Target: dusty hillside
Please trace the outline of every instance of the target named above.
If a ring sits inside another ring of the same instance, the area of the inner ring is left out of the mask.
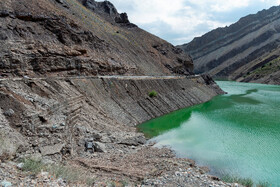
[[[161,75],[174,73],[189,74],[192,72],[192,66],[191,59],[180,50],[163,40],[142,30],[135,25],[130,23],[126,14],[119,14],[113,5],[108,2],[98,3],[92,0],[85,1],[69,0],[5,0],[0,2],[0,40],[1,44],[0,51],[0,64],[2,76],[11,75],[18,76],[27,75],[31,76],[46,75],[85,75],[108,74]]]
[[[247,16],[241,19],[236,23],[228,27],[223,28],[219,28],[193,40],[190,43],[180,46],[183,50],[190,54],[194,61],[195,69],[195,73],[203,73],[208,72],[217,78],[227,78],[233,80],[280,84],[280,66],[276,66],[273,71],[269,71],[261,72],[256,70],[270,64],[271,62],[279,57],[280,41],[280,6],[269,8],[271,9],[261,11],[256,14]]]

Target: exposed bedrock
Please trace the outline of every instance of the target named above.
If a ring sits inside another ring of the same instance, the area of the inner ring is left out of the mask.
[[[127,14],[123,13],[118,13],[115,7],[109,1],[99,2],[92,0],[9,0],[0,2],[0,76],[22,76],[27,75],[31,77],[47,76],[92,75],[159,75],[182,74],[187,75],[192,74],[193,66],[191,58],[182,51],[169,43],[141,29],[129,22]]]
[[[43,80],[35,80],[1,81],[1,88],[0,92],[1,100],[1,124],[0,128],[6,131],[15,131],[18,135],[16,139],[12,137],[4,141],[14,140],[8,156],[39,155],[51,159],[60,159],[71,156],[82,156],[87,154],[85,144],[90,141],[101,143],[94,149],[115,152],[116,148],[125,149],[125,146],[132,145],[136,146],[144,143],[142,134],[135,132],[135,125],[171,112],[180,109],[207,101],[218,94],[223,93],[217,85],[207,76],[189,78],[143,79],[132,79],[104,78],[100,79],[98,78],[57,80],[53,79]],[[159,94],[155,97],[149,97],[149,92],[154,90]],[[5,149],[6,144],[1,144],[1,149]],[[21,138],[21,141],[14,141]]]

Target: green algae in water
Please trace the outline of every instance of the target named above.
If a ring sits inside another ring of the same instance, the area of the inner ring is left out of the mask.
[[[139,130],[145,133],[146,136],[157,142],[156,146],[169,146],[174,149],[179,157],[185,157],[195,159],[199,165],[205,165],[211,168],[213,174],[221,176],[225,175],[240,176],[247,178],[252,178],[255,182],[264,181],[275,186],[280,185],[280,86],[256,84],[231,82],[227,81],[219,81],[218,83],[221,88],[229,94],[218,96],[206,103],[177,111],[159,118],[150,121],[139,126]]]

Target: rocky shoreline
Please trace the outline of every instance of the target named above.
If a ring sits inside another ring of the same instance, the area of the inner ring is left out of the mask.
[[[145,121],[185,107],[207,101],[218,94],[223,93],[211,78],[198,76],[189,78],[155,79],[119,79],[115,78],[109,79],[74,79],[57,79],[53,78],[48,80],[4,80],[0,81],[2,91],[0,93],[2,105],[0,115],[0,122],[1,138],[5,140],[2,144],[1,155],[1,169],[0,180],[10,182],[15,186],[26,186],[39,185],[44,179],[46,182],[45,186],[83,186],[87,185],[84,179],[73,182],[64,179],[63,176],[50,174],[47,168],[62,164],[72,169],[69,170],[86,171],[95,186],[109,186],[113,183],[118,183],[122,181],[129,186],[156,186],[166,186],[183,181],[182,185],[198,186],[207,184],[223,185],[217,178],[206,175],[207,171],[196,166],[192,160],[179,158],[168,148],[156,148],[146,143],[146,139],[142,133],[137,132],[135,125]],[[35,174],[22,170],[16,166],[26,158],[39,161],[45,165],[40,173]],[[148,93],[156,88],[158,95],[154,98],[149,98]],[[53,180],[49,180],[45,176],[51,176]],[[187,180],[186,171],[190,174]],[[178,177],[178,172],[183,174]]]
[[[110,167],[106,168],[107,172],[111,172],[111,175],[101,175],[96,178],[91,178],[91,184],[84,180],[78,179],[74,181],[65,179],[63,176],[55,176],[53,173],[42,170],[36,176],[33,172],[22,171],[22,163],[8,162],[0,162],[0,185],[5,186],[60,186],[64,187],[77,186],[139,186],[143,187],[158,186],[168,186],[209,187],[237,187],[242,185],[236,183],[232,184],[223,182],[217,177],[207,174],[209,170],[206,168],[202,168],[195,165],[194,161],[187,159],[177,159],[170,149],[164,148],[159,149],[150,147],[153,145],[144,145],[137,149],[144,149],[143,153],[150,154],[155,157],[152,164],[159,165],[159,175],[149,175],[144,178],[139,177],[131,178],[127,178],[126,174],[133,172],[128,168],[126,173],[121,178],[117,177],[113,174],[116,168]],[[88,162],[92,163],[92,161],[87,160],[77,160],[66,163],[71,164],[71,168],[80,169],[80,170],[87,168],[88,171],[92,167]],[[146,160],[151,158],[143,157],[137,161],[142,163]],[[126,165],[133,164],[133,160],[126,160]],[[132,169],[137,173],[137,169],[142,171],[143,167],[141,167]],[[105,166],[104,168],[98,168],[101,170],[105,170]],[[116,164],[121,164],[119,163],[115,161]],[[147,165],[143,168],[147,167]]]

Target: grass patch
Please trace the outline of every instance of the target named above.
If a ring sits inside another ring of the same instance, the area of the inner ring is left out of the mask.
[[[263,76],[271,74],[280,70],[280,57],[277,58],[267,63],[261,67],[258,68],[251,72],[249,72],[245,75],[243,77],[253,76],[254,75]]]
[[[123,180],[119,181],[111,181],[108,183],[107,184],[108,187],[119,187],[132,186],[128,184],[129,183]]]
[[[85,182],[86,179],[81,176],[81,173],[78,171],[74,169],[60,165],[51,165],[47,167],[47,171],[52,175],[53,175],[57,178],[61,178],[60,177],[67,181],[67,182],[74,183],[81,181]]]
[[[243,178],[232,176],[227,175],[223,177],[222,176],[222,180],[225,182],[230,183],[237,183],[242,185],[246,187],[253,187],[254,182],[253,181],[252,179],[248,178]]]
[[[22,168],[22,170],[27,172],[31,172],[31,173],[36,175],[42,171],[40,170],[44,170],[44,166],[42,162],[40,161],[38,161],[30,159],[25,159],[23,162],[24,164]]]
[[[26,172],[32,172],[30,173],[35,175],[39,174],[42,171],[49,172],[49,173],[57,178],[61,178],[67,181],[67,183],[82,183],[80,182],[87,184],[88,186],[92,186],[95,182],[94,178],[90,178],[88,174],[86,172],[76,168],[65,166],[60,164],[58,165],[54,164],[48,165],[44,164],[40,161],[38,161],[30,159],[27,159],[23,160],[23,165],[22,170]]]
[[[159,94],[155,91],[151,91],[150,93],[149,91],[149,95],[148,93],[149,97],[153,98],[151,97],[155,97]]]
[[[270,184],[266,182],[260,182],[255,186],[258,187],[268,187],[272,185],[268,185]]]

